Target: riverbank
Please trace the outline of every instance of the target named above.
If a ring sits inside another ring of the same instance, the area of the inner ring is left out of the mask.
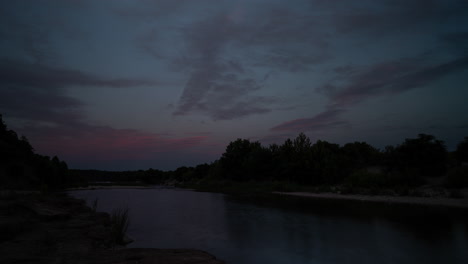
[[[0,263],[91,263],[96,264],[125,263],[157,263],[180,264],[184,263],[211,264],[219,264],[224,263],[204,251],[186,249],[142,249],[117,247],[112,241],[110,216],[106,213],[96,212],[85,205],[84,201],[73,198],[65,194],[55,194],[45,195],[33,193],[29,194],[9,192],[0,196],[0,251]]]
[[[105,189],[150,189],[154,188],[153,186],[133,185],[92,185],[85,187],[81,187],[67,188],[66,191],[77,191],[86,190]]]
[[[301,197],[315,199],[344,200],[370,202],[380,203],[395,204],[421,205],[432,206],[439,206],[459,208],[468,209],[468,198],[460,198],[434,197],[425,197],[403,196],[375,195],[351,194],[323,193],[299,192],[273,192],[274,194]]]

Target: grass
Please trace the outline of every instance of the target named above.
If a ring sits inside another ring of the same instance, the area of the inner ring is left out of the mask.
[[[113,244],[118,245],[125,245],[125,236],[129,226],[130,222],[129,214],[129,210],[128,207],[124,207],[126,208],[122,208],[114,209],[111,213],[111,220],[112,240]]]
[[[91,208],[93,212],[96,212],[97,211],[98,203],[98,198],[96,197],[93,201],[92,206]]]

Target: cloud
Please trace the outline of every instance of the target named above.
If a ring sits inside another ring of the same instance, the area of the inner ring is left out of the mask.
[[[125,87],[154,84],[154,81],[126,79],[109,79],[89,74],[75,70],[63,69],[36,63],[32,64],[6,59],[0,59],[0,110],[6,118],[17,121],[18,131],[26,135],[39,153],[49,155],[58,155],[72,164],[77,161],[90,164],[96,161],[101,161],[146,159],[147,160],[161,158],[162,153],[178,153],[198,145],[209,137],[205,135],[182,137],[169,136],[130,129],[116,129],[111,127],[91,125],[87,123],[82,108],[85,104],[79,100],[69,96],[65,92],[65,88],[75,86],[90,86]]]
[[[77,70],[72,70],[54,67],[42,64],[33,63],[35,64],[26,63],[16,60],[12,60],[4,58],[0,58],[0,84],[3,86],[11,85],[47,89],[53,89],[62,88],[70,86],[94,86],[117,87],[127,87],[149,85],[156,84],[156,81],[129,79],[121,79],[117,78],[113,79],[103,78]]]
[[[0,88],[0,111],[14,118],[25,120],[29,122],[39,122],[52,124],[63,123],[73,123],[82,118],[81,112],[79,110],[84,104],[80,101],[62,94],[59,91],[41,90],[13,86],[9,87]]]
[[[175,111],[173,115],[186,115],[192,112],[200,112],[208,115],[215,120],[229,120],[255,114],[265,113],[271,111],[267,106],[274,100],[264,97],[254,96],[253,92],[260,90],[262,86],[258,81],[249,77],[243,77],[245,70],[242,64],[234,60],[223,60],[222,53],[237,30],[236,25],[225,15],[221,15],[198,23],[192,28],[184,29],[190,55],[178,62],[183,66],[189,67],[191,72]]]
[[[468,6],[466,1],[460,0],[416,0],[412,1],[396,0],[384,0],[385,7],[376,8],[376,5],[364,1],[349,8],[343,9],[338,9],[328,6],[334,14],[331,19],[338,32],[343,33],[356,33],[360,32],[376,36],[387,35],[391,32],[395,32],[405,30],[411,30],[414,26],[427,25],[439,25],[457,17],[463,17],[467,15],[466,11]]]
[[[264,86],[265,71],[278,70],[283,73],[294,73],[310,71],[312,65],[318,65],[331,57],[327,51],[329,44],[325,37],[328,33],[323,29],[319,18],[278,4],[250,2],[242,3],[218,3],[213,3],[213,15],[203,15],[201,21],[196,7],[189,14],[185,14],[186,9],[180,7],[177,11],[186,15],[186,22],[182,23],[174,17],[168,16],[163,19],[157,16],[151,21],[155,24],[137,39],[137,46],[145,52],[161,61],[168,63],[171,69],[188,75],[187,81],[173,113],[177,116],[188,115],[194,113],[206,115],[215,120],[240,118],[251,115],[271,112],[276,100],[256,95]],[[162,32],[171,31],[171,38],[178,39],[167,48],[167,37]],[[218,88],[228,85],[230,90]],[[221,97],[229,100],[218,101]],[[232,79],[231,85],[225,84]],[[164,21],[164,23],[154,23],[157,21]],[[174,32],[175,27],[178,31]]]
[[[348,77],[348,84],[333,91],[329,94],[330,98],[330,105],[336,107],[344,107],[352,105],[370,97],[378,96],[386,94],[394,94],[421,87],[430,83],[447,75],[468,69],[468,57],[464,57],[431,66],[426,66],[416,65],[415,60],[402,60],[394,62],[388,62],[374,65],[365,71]]]
[[[468,57],[462,57],[450,61],[430,66],[420,64],[421,61],[417,59],[405,59],[398,61],[376,64],[366,69],[347,67],[339,67],[335,72],[340,76],[334,80],[344,84],[337,84],[329,83],[317,90],[326,94],[329,99],[327,106],[327,110],[318,114],[311,118],[305,118],[288,121],[271,128],[272,131],[312,131],[335,128],[346,124],[346,121],[339,120],[339,116],[352,106],[370,98],[386,95],[397,94],[413,89],[422,87],[450,74],[457,73],[468,69]]]
[[[271,127],[271,131],[314,131],[333,128],[339,127],[348,124],[348,123],[344,121],[340,121],[338,117],[344,111],[337,109],[331,109],[320,113],[311,118],[305,118],[297,119],[282,123],[272,128]]]
[[[36,63],[32,64],[19,61],[2,58],[0,62],[0,111],[12,117],[30,121],[31,122],[45,122],[53,124],[70,123],[79,123],[83,118],[81,111],[84,103],[65,94],[65,88],[76,86],[89,86],[128,87],[153,84],[156,82],[144,80],[122,79],[108,79],[84,73],[76,70],[62,69]]]

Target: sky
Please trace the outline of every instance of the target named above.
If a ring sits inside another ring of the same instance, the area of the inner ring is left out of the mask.
[[[27,137],[37,152],[65,160],[71,168],[113,170],[157,169],[171,170],[181,166],[192,166],[217,160],[230,142],[240,138],[258,141],[267,146],[304,133],[313,141],[324,140],[340,144],[357,141],[365,141],[378,148],[402,143],[405,138],[415,138],[420,133],[431,134],[444,141],[450,151],[468,134],[468,0],[334,0],[49,0],[0,0],[0,111],[8,127]]]

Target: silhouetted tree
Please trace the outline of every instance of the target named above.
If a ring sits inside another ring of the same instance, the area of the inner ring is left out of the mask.
[[[468,163],[468,137],[465,137],[464,140],[459,143],[455,152],[455,155],[459,163]]]
[[[348,143],[341,147],[342,169],[347,176],[359,170],[361,170],[369,166],[376,165],[380,158],[380,152],[375,148],[365,142],[355,142],[353,143]]]
[[[433,135],[419,134],[417,139],[406,139],[404,143],[394,148],[390,154],[390,161],[389,165],[393,168],[401,172],[415,174],[425,177],[440,176],[444,174],[446,170],[447,151],[443,141],[437,140]]]
[[[313,169],[313,173],[311,183],[314,184],[331,183],[335,183],[339,181],[342,177],[339,166],[340,160],[340,148],[338,144],[334,144],[324,141],[318,140],[311,148],[312,155]]]
[[[227,178],[235,180],[241,180],[256,179],[261,176],[256,173],[262,173],[261,169],[265,165],[261,163],[268,161],[268,155],[267,150],[264,149],[259,142],[251,142],[245,139],[238,139],[235,141],[230,143],[227,147],[220,160],[223,172]]]
[[[18,137],[17,133],[13,130],[9,130],[3,120],[2,114],[0,116],[0,171],[2,168],[6,175],[3,175],[4,185],[9,185],[13,188],[39,188],[41,184],[47,186],[47,189],[57,189],[65,186],[68,180],[66,176],[68,168],[65,162],[59,160],[57,156],[52,159],[35,153],[33,148],[25,136]]]

